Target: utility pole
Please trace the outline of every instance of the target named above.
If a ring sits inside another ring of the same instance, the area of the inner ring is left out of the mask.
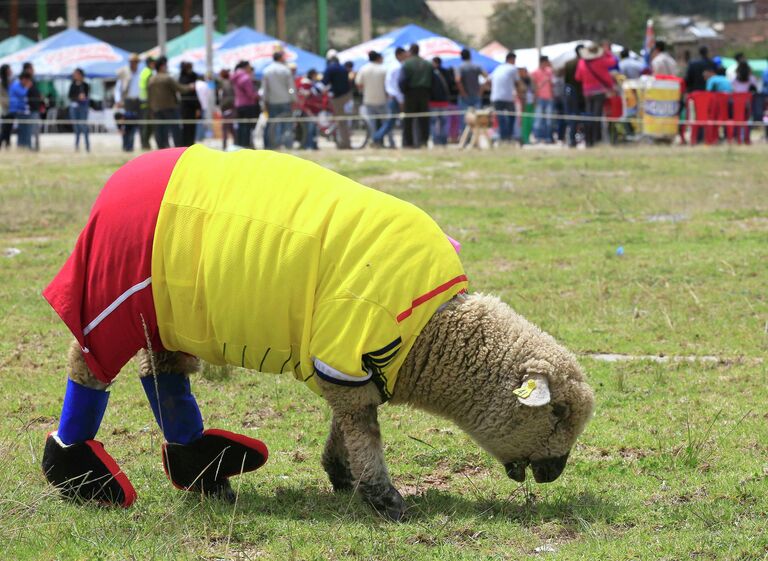
[[[265,0],[255,0],[254,5],[254,12],[255,26],[256,30],[262,33],[266,33],[266,13]]]
[[[182,11],[182,32],[185,33],[191,30],[192,1],[193,0],[183,0]]]
[[[228,13],[227,0],[216,0],[216,27],[217,31],[223,34],[226,33],[228,25]]]
[[[278,38],[282,41],[286,41],[287,37],[286,28],[286,0],[277,0],[276,10],[277,28],[277,34]]]
[[[48,37],[48,29],[47,25],[48,19],[47,4],[47,0],[37,0],[37,9],[38,31],[38,39],[40,40],[44,39]]]
[[[9,25],[10,36],[18,35],[18,0],[10,0],[10,4]]]
[[[158,44],[161,56],[166,56],[166,44],[167,40],[166,25],[166,7],[165,0],[157,0],[157,36]]]
[[[543,8],[542,6],[543,0],[535,0],[535,45],[538,52],[540,58],[542,54],[543,40]]]
[[[360,0],[361,26],[361,34],[363,43],[372,39],[372,23],[371,0]]]
[[[206,71],[206,79],[211,76],[213,76],[213,0],[203,0],[203,20],[205,32]]]
[[[322,56],[324,56],[328,49],[328,23],[327,0],[317,0],[317,18],[318,40],[318,53]]]
[[[66,0],[66,4],[67,26],[68,29],[76,29],[79,27],[78,14],[78,4],[77,0]]]

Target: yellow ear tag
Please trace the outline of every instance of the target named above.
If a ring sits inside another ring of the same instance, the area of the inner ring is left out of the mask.
[[[522,385],[521,387],[513,391],[514,394],[523,399],[527,399],[536,388],[536,383],[534,379],[529,379],[526,384]]]

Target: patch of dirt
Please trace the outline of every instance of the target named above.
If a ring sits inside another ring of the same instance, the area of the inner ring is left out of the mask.
[[[279,419],[283,417],[283,412],[277,411],[270,407],[266,407],[255,411],[247,412],[240,424],[245,428],[262,428],[264,421],[275,419]]]
[[[404,182],[419,181],[424,179],[424,177],[421,173],[413,171],[395,171],[388,174],[382,175],[367,176],[359,179],[359,182],[364,185],[392,182]]]

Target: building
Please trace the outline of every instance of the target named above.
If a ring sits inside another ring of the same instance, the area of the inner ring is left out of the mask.
[[[736,11],[736,19],[724,22],[723,34],[728,44],[741,45],[759,44],[768,42],[768,0],[734,0]]]

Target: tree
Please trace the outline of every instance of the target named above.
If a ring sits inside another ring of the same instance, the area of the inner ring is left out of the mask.
[[[642,43],[646,20],[649,14],[645,0],[543,0],[544,22],[544,43],[548,44],[583,39],[601,40],[606,39],[627,44],[639,48]],[[493,14],[489,19],[489,40],[496,39],[510,48],[532,47],[534,42],[534,5],[532,0],[521,0],[515,4],[507,3],[497,4]]]

